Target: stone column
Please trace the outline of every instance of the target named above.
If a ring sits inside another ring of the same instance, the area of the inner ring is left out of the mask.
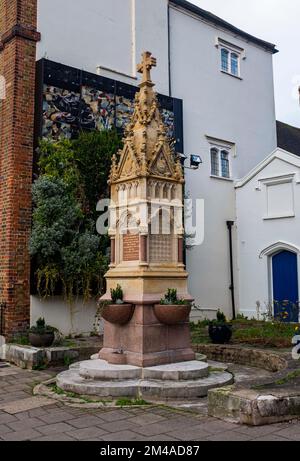
[[[146,264],[147,266],[148,262],[148,234],[141,234],[140,237],[140,262],[142,265]]]
[[[183,264],[184,262],[184,241],[182,236],[178,237],[178,262],[179,264]]]
[[[116,241],[115,236],[112,236],[111,239],[111,256],[110,267],[114,267],[116,263]]]

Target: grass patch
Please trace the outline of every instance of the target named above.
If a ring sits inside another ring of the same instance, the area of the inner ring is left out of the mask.
[[[231,344],[242,344],[260,347],[277,348],[290,348],[292,345],[292,339],[294,335],[298,333],[295,329],[300,326],[296,324],[287,323],[276,321],[273,322],[243,319],[238,319],[231,322],[233,333]],[[191,328],[192,344],[206,344],[211,343],[208,332],[208,321],[191,323]]]
[[[142,399],[133,399],[125,398],[121,398],[116,401],[116,406],[121,406],[119,407],[128,406],[142,406],[149,405],[149,403]]]
[[[112,400],[106,399],[108,400],[97,399],[93,399],[71,392],[64,391],[64,390],[59,387],[55,384],[50,384],[49,387],[55,394],[63,396],[70,398],[74,398],[79,399],[81,404],[90,403],[101,403],[103,404],[112,403]]]
[[[300,377],[300,370],[295,370],[295,371],[288,373],[284,378],[280,379],[275,382],[276,385],[282,385],[287,384],[291,381]]]

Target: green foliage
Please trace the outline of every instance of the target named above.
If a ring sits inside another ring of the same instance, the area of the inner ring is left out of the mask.
[[[142,399],[132,399],[134,400],[127,398],[121,398],[116,401],[116,406],[124,407],[125,406],[144,406],[149,405],[149,403]]]
[[[226,317],[224,313],[219,310],[217,312],[217,321],[220,323],[226,323]]]
[[[160,304],[163,305],[185,305],[189,302],[183,299],[178,299],[177,292],[177,290],[175,289],[170,289],[170,287],[162,300],[161,298]]]
[[[118,284],[116,288],[117,289],[111,289],[111,299],[114,305],[115,304],[121,304],[123,301],[123,291],[120,285]]]
[[[98,200],[104,197],[108,197],[108,188],[107,181],[110,169],[111,157],[121,146],[119,137],[115,131],[83,133],[75,140],[62,139],[56,142],[41,140],[39,151],[40,157],[39,161],[40,177],[33,185],[33,200],[35,207],[33,215],[33,226],[30,244],[30,252],[37,268],[36,273],[37,288],[40,296],[45,297],[52,296],[56,290],[62,288],[66,299],[71,303],[75,295],[83,295],[85,300],[89,299],[93,293],[97,295],[103,291],[103,278],[108,266],[108,260],[106,255],[108,244],[108,236],[97,235],[96,226],[97,213],[96,208]]]
[[[36,321],[36,325],[31,327],[29,331],[29,332],[41,335],[50,333],[54,333],[56,330],[57,329],[51,326],[47,325],[46,326],[45,320],[44,318],[40,318]]]
[[[294,335],[298,334],[300,327],[299,325],[284,322],[274,321],[263,321],[240,319],[231,322],[233,331],[232,342],[234,344],[242,344],[261,347],[288,348],[292,347],[292,339]],[[191,324],[192,343],[196,344],[209,343],[209,338],[207,326],[207,321],[201,321]],[[217,320],[215,320],[213,324],[217,324]]]
[[[217,312],[215,320],[210,321],[210,325],[223,325],[227,323],[227,320],[225,314],[219,309]]]

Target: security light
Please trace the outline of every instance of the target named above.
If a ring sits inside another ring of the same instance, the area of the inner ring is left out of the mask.
[[[199,167],[203,162],[200,156],[195,154],[192,154],[190,157],[190,167],[193,168],[198,169]]]

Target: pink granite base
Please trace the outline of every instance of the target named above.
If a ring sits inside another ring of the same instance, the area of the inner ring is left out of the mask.
[[[100,358],[114,364],[117,356],[120,351],[124,352],[119,359],[130,365],[145,367],[194,360],[196,356],[191,347],[190,327],[188,322],[170,326],[161,324],[154,315],[153,305],[146,304],[144,305],[140,304],[135,306],[134,315],[129,323],[125,325],[117,325],[105,322],[104,333],[104,344],[102,349],[99,354]]]

